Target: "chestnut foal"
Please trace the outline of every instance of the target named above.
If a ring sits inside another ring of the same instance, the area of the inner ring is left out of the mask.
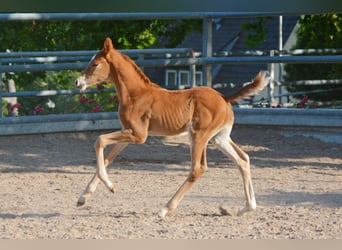
[[[238,216],[256,209],[256,202],[252,185],[249,159],[248,155],[231,140],[230,135],[234,120],[234,116],[230,102],[235,101],[261,90],[266,84],[265,72],[261,72],[248,84],[231,96],[224,96],[209,87],[200,87],[184,90],[169,91],[151,82],[131,59],[114,48],[110,38],[105,38],[103,49],[94,56],[85,70],[75,81],[77,87],[83,91],[89,87],[108,80],[114,84],[119,101],[119,116],[123,129],[116,132],[100,135],[94,145],[97,161],[97,171],[78,200],[78,206],[84,205],[88,198],[95,190],[101,180],[111,192],[115,191],[114,186],[107,176],[106,168],[129,143],[140,144],[144,143],[149,135],[157,135],[168,136],[188,132],[190,140],[191,158],[192,163],[190,173],[184,182],[166,205],[160,210],[159,214],[162,218],[169,212],[176,208],[186,193],[207,169],[206,148],[210,140],[213,144],[235,163],[242,175],[246,203],[244,207],[238,211]]]

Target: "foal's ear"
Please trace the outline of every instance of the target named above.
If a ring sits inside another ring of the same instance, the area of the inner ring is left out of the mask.
[[[103,51],[107,54],[109,51],[114,49],[112,42],[112,40],[108,37],[107,37],[104,42]]]

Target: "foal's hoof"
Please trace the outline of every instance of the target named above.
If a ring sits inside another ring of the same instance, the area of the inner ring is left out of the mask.
[[[86,201],[85,197],[82,196],[82,198],[81,196],[77,202],[77,207],[83,206],[84,205]]]
[[[84,205],[86,203],[78,201],[77,203],[77,207],[80,207]]]
[[[105,183],[105,184],[107,188],[111,193],[115,193],[116,190],[115,189],[114,184],[109,181]]]
[[[238,211],[237,216],[243,216],[243,215],[254,211],[257,209],[254,207],[245,207],[239,210]]]
[[[159,217],[163,218],[167,215],[168,211],[168,209],[166,208],[162,208],[159,212],[159,214],[158,212]]]
[[[113,185],[110,189],[109,187],[109,191],[112,193],[116,193],[114,192],[116,191]]]

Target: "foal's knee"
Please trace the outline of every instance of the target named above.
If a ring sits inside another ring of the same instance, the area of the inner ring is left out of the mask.
[[[145,135],[137,135],[136,137],[135,135],[134,142],[134,143],[138,144],[142,144],[146,142],[147,138],[147,136]]]
[[[103,144],[102,139],[101,141],[101,136],[99,136],[95,142],[94,145],[95,152],[96,151],[100,150],[99,149],[104,147]]]

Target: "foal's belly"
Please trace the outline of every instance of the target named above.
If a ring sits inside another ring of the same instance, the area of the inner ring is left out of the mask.
[[[154,136],[171,136],[180,134],[188,131],[189,124],[186,122],[182,124],[178,124],[178,126],[172,125],[174,126],[169,126],[169,124],[159,123],[150,123],[148,134]]]
[[[183,128],[175,130],[167,130],[157,129],[149,130],[148,133],[150,136],[171,136],[178,135],[182,133],[186,133],[188,131],[186,127],[184,128]]]

